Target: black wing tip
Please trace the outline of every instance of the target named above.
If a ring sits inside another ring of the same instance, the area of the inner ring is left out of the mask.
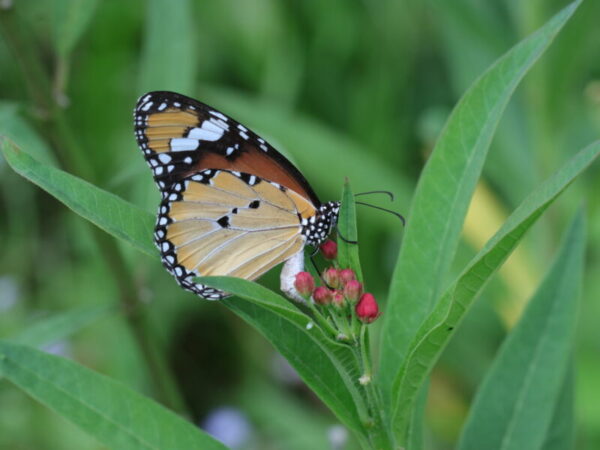
[[[144,105],[151,101],[154,102],[160,102],[166,100],[172,102],[177,101],[189,104],[193,104],[197,102],[196,100],[183,94],[171,91],[149,91],[140,96],[136,102],[135,111],[139,111],[142,107]]]

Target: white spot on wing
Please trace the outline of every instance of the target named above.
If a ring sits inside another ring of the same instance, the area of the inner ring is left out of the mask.
[[[158,155],[159,160],[164,164],[166,164],[170,162],[171,160],[171,156],[165,153],[162,153]]]
[[[205,120],[202,124],[202,128],[193,128],[188,134],[188,139],[194,139],[208,141],[217,141],[223,136],[224,130],[211,120]]]
[[[186,138],[173,138],[170,142],[171,151],[185,151],[196,150],[199,145],[198,139]],[[197,128],[193,129],[196,130]]]
[[[141,108],[141,110],[146,111],[148,111],[151,107],[153,104],[153,102],[148,102],[144,104]]]
[[[163,104],[162,102],[158,108],[159,111],[163,111],[165,108],[166,110],[167,104],[163,102]]]

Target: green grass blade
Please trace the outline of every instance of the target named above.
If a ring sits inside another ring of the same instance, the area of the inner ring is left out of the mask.
[[[393,389],[394,413],[393,427],[402,444],[410,418],[411,410],[420,387],[451,337],[453,329],[458,325],[485,284],[502,264],[530,228],[547,208],[572,181],[600,155],[600,141],[584,149],[576,155],[555,174],[535,190],[513,213],[501,228],[488,242],[446,292],[416,334],[409,347],[408,356],[394,381]]]
[[[196,46],[197,40],[195,36],[191,1],[187,0],[179,0],[175,2],[165,2],[161,0],[150,0],[147,4],[146,30],[140,70],[140,87],[142,91],[165,90],[180,92],[190,95],[193,91],[198,60],[200,53]]]
[[[157,252],[152,243],[152,232],[155,220],[151,214],[122,199],[83,180],[53,167],[40,163],[5,138],[1,144],[4,157],[12,168],[18,173],[43,189],[63,203],[75,212],[93,223],[108,233],[127,242],[137,249],[151,256],[156,256]]]
[[[584,211],[580,210],[567,232],[553,266],[529,303],[522,317],[503,344],[474,401],[459,444],[461,450],[492,448],[502,450],[541,449],[549,429],[569,364],[575,335],[576,318],[582,279],[585,237]]]
[[[90,0],[56,0],[52,2],[53,10],[53,26],[54,44],[58,55],[62,58],[68,57],[73,50],[79,40],[93,17],[99,0],[88,1]]]
[[[151,449],[155,450],[180,449],[225,449],[226,447],[162,406],[140,395],[122,384],[68,360],[33,349],[29,347],[7,341],[0,341],[0,374],[33,397],[76,425],[108,447],[116,449]]]
[[[240,298],[222,300],[224,304],[261,332],[290,363],[308,385],[348,428],[361,433],[362,427],[359,408],[364,410],[363,401],[359,391],[358,379],[360,375],[356,361],[349,347],[335,342],[327,336],[315,325],[307,329],[312,319],[287,300],[264,287],[246,280],[229,277],[197,277],[200,282],[236,295]]]
[[[574,406],[575,401],[574,397],[575,377],[573,364],[571,360],[567,369],[567,373],[564,379],[560,394],[554,408],[552,421],[548,429],[544,442],[541,447],[544,450],[568,450],[574,448],[575,438],[575,430],[576,424]]]
[[[107,316],[112,310],[109,306],[85,306],[72,309],[37,321],[10,338],[14,341],[26,345],[37,347],[63,339],[82,329],[100,319]]]
[[[359,281],[364,282],[360,264],[359,247],[357,243],[347,242],[348,241],[358,242],[358,236],[356,222],[356,207],[354,195],[348,180],[345,181],[338,223],[338,261],[341,268],[352,268],[355,272]]]
[[[455,254],[464,218],[474,189],[484,163],[491,139],[505,107],[518,83],[533,64],[542,54],[575,10],[580,2],[574,2],[558,14],[538,31],[517,45],[501,58],[480,78],[471,87],[454,109],[420,178],[407,222],[406,232],[392,281],[388,305],[384,318],[380,375],[385,398],[389,398],[392,382],[406,357],[409,344],[444,287],[441,284]]]

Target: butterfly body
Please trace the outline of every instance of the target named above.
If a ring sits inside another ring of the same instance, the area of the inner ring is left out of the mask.
[[[318,246],[329,234],[336,223],[339,209],[339,202],[321,203],[308,183],[296,168],[263,139],[229,117],[201,103],[182,95],[168,92],[152,92],[141,97],[134,112],[136,137],[162,194],[155,232],[155,242],[161,252],[163,264],[175,277],[181,286],[209,300],[218,300],[227,294],[193,281],[196,276],[227,275],[253,280],[280,263],[286,262],[282,274],[281,287],[289,296],[297,298],[293,285],[293,275],[302,270],[304,245]]]

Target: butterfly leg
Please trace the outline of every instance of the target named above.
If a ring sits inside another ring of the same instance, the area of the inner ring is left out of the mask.
[[[294,285],[296,274],[304,270],[304,252],[301,250],[286,261],[282,269],[280,277],[280,287],[282,292],[289,298],[300,303],[304,303],[305,301],[297,291]]]

